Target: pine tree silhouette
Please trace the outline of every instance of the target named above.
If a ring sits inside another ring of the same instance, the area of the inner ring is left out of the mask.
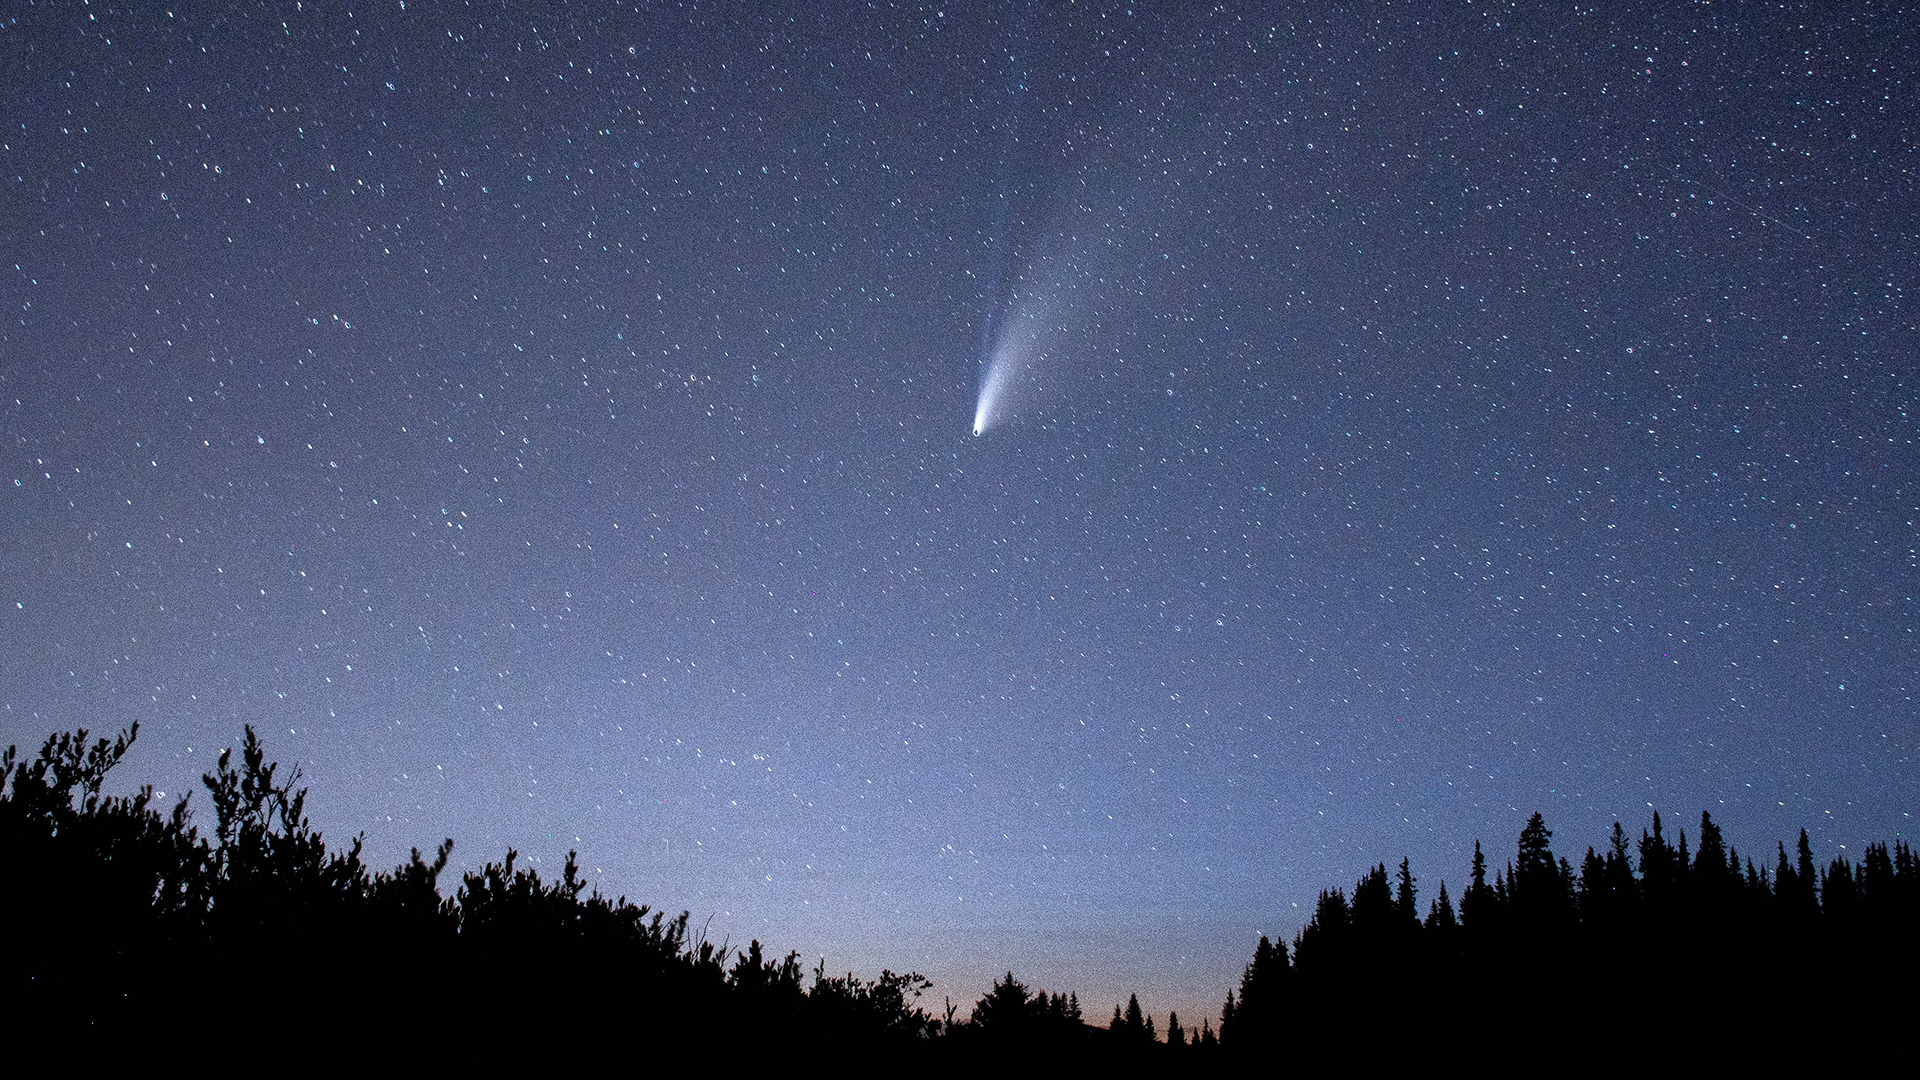
[[[1443,879],[1440,884],[1436,898],[1431,902],[1429,911],[1425,924],[1426,929],[1444,934],[1449,934],[1457,929],[1458,922]]]
[[[1143,1043],[1152,1041],[1150,1022],[1144,1018],[1135,993],[1130,995],[1119,1031],[1126,1043]]]
[[[1480,842],[1476,839],[1470,870],[1470,884],[1460,900],[1460,921],[1463,928],[1476,935],[1483,935],[1494,929],[1497,921],[1497,899],[1492,888],[1487,881],[1487,866]]]

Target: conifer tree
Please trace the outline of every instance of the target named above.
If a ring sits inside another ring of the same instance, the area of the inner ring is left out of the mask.
[[[1798,838],[1795,867],[1809,914],[1818,912],[1818,871],[1810,849],[1810,843],[1807,831],[1803,827]]]
[[[1470,874],[1470,884],[1460,900],[1460,922],[1465,929],[1476,934],[1483,933],[1492,929],[1495,916],[1496,901],[1493,889],[1488,885],[1486,861],[1480,843],[1476,839]]]
[[[1363,939],[1367,947],[1376,947],[1384,943],[1396,926],[1397,911],[1385,865],[1382,863],[1366,873],[1354,886],[1349,916],[1349,920],[1357,938]]]
[[[1884,914],[1891,914],[1895,888],[1894,866],[1890,851],[1885,844],[1876,842],[1866,845],[1859,871],[1861,915],[1871,921]]]
[[[1597,925],[1605,920],[1608,895],[1604,859],[1589,845],[1582,863],[1576,897],[1576,906],[1582,920],[1590,925]]]
[[[1444,878],[1440,884],[1437,897],[1431,904],[1425,927],[1430,930],[1436,930],[1442,933],[1450,933],[1457,925],[1454,909],[1449,899]]]
[[[1150,1037],[1150,1022],[1145,1019],[1137,999],[1137,994],[1130,994],[1124,1017],[1121,1022],[1121,1033],[1128,1041],[1148,1041]]]
[[[1701,817],[1701,827],[1699,847],[1695,856],[1694,867],[1696,874],[1715,879],[1724,872],[1726,865],[1726,853],[1723,834],[1717,825],[1713,823],[1708,812],[1703,811]]]
[[[1552,833],[1545,825],[1543,817],[1539,812],[1534,812],[1521,832],[1518,843],[1518,860],[1517,873],[1522,890],[1539,879],[1551,876],[1554,868],[1550,842]]]
[[[1653,813],[1651,833],[1644,832],[1639,845],[1641,889],[1651,917],[1658,919],[1666,917],[1670,907],[1679,898],[1685,866],[1684,837],[1681,848],[1677,851],[1665,840],[1660,814]]]
[[[1351,914],[1345,894],[1339,888],[1322,891],[1317,901],[1314,914],[1296,938],[1294,949],[1294,965],[1302,970],[1311,967],[1330,972],[1340,968],[1347,956]]]
[[[978,1028],[998,1034],[1024,1033],[1031,1025],[1029,989],[1014,977],[1009,970],[1003,979],[996,981],[988,993],[975,1005],[971,1022]]]
[[[1620,822],[1617,820],[1613,823],[1604,865],[1604,883],[1608,893],[1608,909],[1618,916],[1633,911],[1639,892],[1629,842]]]
[[[1702,811],[1699,843],[1688,877],[1691,900],[1695,910],[1707,925],[1730,931],[1738,918],[1741,873],[1736,854],[1726,845],[1722,830],[1712,821],[1709,812]]]
[[[1857,916],[1860,891],[1854,868],[1844,856],[1836,856],[1821,875],[1819,890],[1822,919],[1831,925],[1844,926],[1851,924]]]
[[[1262,935],[1252,960],[1243,971],[1237,1005],[1230,991],[1228,1013],[1237,1039],[1268,1042],[1276,1038],[1284,1008],[1283,999],[1288,979],[1289,963],[1286,946]],[[1223,1018],[1223,1034],[1229,1021]]]
[[[1403,931],[1409,931],[1418,928],[1419,920],[1416,904],[1416,878],[1411,874],[1409,860],[1404,856],[1398,870],[1395,898],[1398,920]]]

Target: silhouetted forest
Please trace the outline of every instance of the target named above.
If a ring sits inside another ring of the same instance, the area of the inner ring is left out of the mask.
[[[576,1045],[632,1044],[636,1064],[660,1061],[660,1045],[692,1048],[711,1060],[824,1046],[878,1053],[961,1055],[1017,1049],[1098,1052],[1156,1045],[1135,1001],[1117,1034],[1083,1023],[1077,996],[1030,990],[1009,973],[963,1018],[951,1006],[935,1017],[921,998],[931,984],[919,974],[884,971],[874,980],[828,973],[822,960],[807,978],[797,954],[769,957],[757,940],[736,951],[697,936],[685,911],[676,917],[587,889],[571,852],[557,881],[518,865],[516,852],[467,874],[443,894],[452,841],[387,871],[367,866],[358,837],[344,850],[329,850],[307,816],[297,773],[284,778],[249,727],[237,759],[229,749],[203,781],[214,821],[204,833],[186,797],[162,814],[149,787],[126,797],[103,795],[104,780],[137,736],[138,725],[114,739],[89,742],[85,731],[53,736],[32,762],[0,757],[0,852],[8,872],[0,903],[8,938],[4,976],[21,1030],[100,1032],[133,1045],[208,1028],[220,1048],[296,1051],[323,1036],[367,1053],[426,1059],[447,1054],[505,1060],[554,1054]],[[720,1041],[751,1034],[748,1047]]]
[[[306,792],[269,762],[253,730],[203,778],[213,821],[203,834],[186,797],[162,814],[149,787],[125,798],[102,794],[105,777],[132,744],[138,725],[112,740],[56,734],[30,762],[0,757],[0,913],[9,932],[4,972],[21,1031],[90,1032],[131,1041],[214,1031],[220,1048],[295,1051],[322,1039],[398,1060],[446,1054],[501,1060],[557,1054],[577,1045],[630,1045],[638,1065],[666,1042],[715,1056],[815,1049],[951,1059],[1018,1054],[1196,1066],[1343,1059],[1381,1039],[1458,1038],[1499,1023],[1510,1046],[1547,1043],[1645,1021],[1697,1030],[1703,1047],[1759,1017],[1859,1023],[1906,1004],[1920,866],[1904,841],[1817,866],[1804,833],[1765,867],[1739,857],[1704,813],[1696,843],[1669,840],[1658,815],[1636,845],[1617,824],[1604,852],[1588,849],[1578,868],[1555,854],[1540,814],[1521,833],[1516,858],[1492,874],[1479,847],[1457,909],[1443,883],[1422,914],[1410,866],[1376,866],[1348,892],[1326,890],[1291,947],[1263,939],[1220,1015],[1192,1027],[1169,1015],[1163,1032],[1132,996],[1103,1027],[1084,1020],[1078,996],[1028,988],[1009,971],[963,1018],[954,1004],[930,1015],[922,975],[887,971],[870,981],[766,954],[758,940],[737,951],[692,933],[689,920],[587,890],[571,852],[559,879],[545,882],[511,851],[442,892],[453,842],[383,872],[365,865],[360,840],[331,852],[305,816]],[[720,1042],[749,1033],[751,1047]]]
[[[1810,1055],[1809,1034],[1866,1036],[1872,1023],[1911,1011],[1912,921],[1920,909],[1920,865],[1906,842],[1869,844],[1855,862],[1841,856],[1819,867],[1803,829],[1792,853],[1780,843],[1769,866],[1742,858],[1704,811],[1693,850],[1684,831],[1673,841],[1658,814],[1635,843],[1617,821],[1603,851],[1588,848],[1577,867],[1551,849],[1552,832],[1535,812],[1519,836],[1516,858],[1492,875],[1478,842],[1457,910],[1443,882],[1422,914],[1416,880],[1404,858],[1394,874],[1382,863],[1358,880],[1351,892],[1324,890],[1291,948],[1263,937],[1224,1009],[1219,1038],[1235,1056],[1270,1054],[1308,1033],[1323,1040],[1458,1038],[1497,1023],[1504,1051],[1590,1043],[1606,1068],[1626,1065],[1629,1040],[1665,1059],[1748,1058],[1758,1049],[1797,1059]]]

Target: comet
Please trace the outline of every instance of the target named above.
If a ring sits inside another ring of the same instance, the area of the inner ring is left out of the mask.
[[[1023,297],[1016,294],[1005,317],[999,320],[982,371],[972,429],[974,436],[983,435],[987,430],[1006,421],[1034,387],[1030,386],[1034,362],[1042,357],[1041,321]]]
[[[1004,356],[998,355],[989,359],[981,381],[971,433],[976,437],[981,436],[998,418],[998,411],[1005,388],[1009,366]]]

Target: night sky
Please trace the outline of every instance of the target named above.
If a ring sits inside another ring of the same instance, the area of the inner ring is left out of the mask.
[[[0,175],[0,743],[143,725],[113,788],[186,793],[249,722],[312,789],[310,812],[335,844],[362,832],[379,867],[452,836],[465,869],[516,850],[547,875],[575,848],[596,886],[838,971],[920,970],[965,1010],[999,972],[1078,996],[1095,1019],[1136,990],[1150,1012],[1214,1015],[1261,932],[1291,938],[1320,890],[1407,855],[1427,903],[1443,877],[1457,897],[1475,838],[1501,863],[1535,809],[1574,861],[1619,819],[1636,838],[1654,810],[1691,832],[1708,809],[1741,851],[1764,859],[1805,825],[1822,860],[1907,833],[1920,793],[1915,287],[1918,27],[1900,5],[1320,5],[970,4],[545,6],[14,3],[0,23]]]

